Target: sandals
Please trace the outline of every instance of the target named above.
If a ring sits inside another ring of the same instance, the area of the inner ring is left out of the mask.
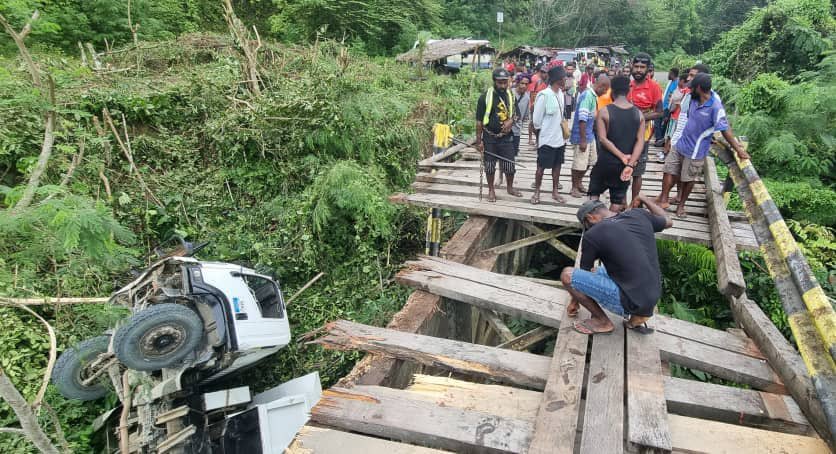
[[[582,334],[591,335],[605,335],[612,334],[614,328],[608,331],[596,331],[588,325],[587,320],[579,321],[573,324],[573,329],[578,332]]]
[[[630,325],[628,320],[623,321],[624,328],[638,333],[644,335],[652,334],[655,330],[655,329],[648,327],[646,321],[639,325],[633,326]]]

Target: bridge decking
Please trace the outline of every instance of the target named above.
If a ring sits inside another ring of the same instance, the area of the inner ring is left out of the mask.
[[[423,257],[407,263],[395,280],[416,290],[386,329],[341,320],[328,324],[314,343],[330,349],[363,351],[370,353],[312,409],[311,423],[299,433],[289,453],[420,453],[443,452],[537,453],[706,452],[744,453],[831,452],[821,434],[823,418],[809,377],[797,353],[745,293],[745,284],[734,249],[758,248],[752,229],[741,214],[726,212],[713,164],[705,166],[711,191],[700,181],[688,206],[688,220],[675,220],[675,227],[659,237],[709,245],[715,238],[719,288],[731,306],[737,322],[747,329],[723,331],[656,314],[648,324],[656,331],[646,336],[626,329],[612,316],[617,329],[610,335],[587,336],[574,331],[565,310],[570,297],[558,282],[524,277],[535,243],[544,242],[571,258],[577,253],[558,239],[567,229],[544,230],[543,224],[577,227],[574,212],[583,200],[568,197],[570,155],[561,175],[568,204],[555,204],[547,192],[538,206],[528,204],[535,158],[525,136],[518,161],[529,169],[518,169],[518,182],[526,197],[519,199],[498,191],[498,202],[479,201],[479,162],[471,161],[442,162],[456,151],[468,153],[466,147],[420,162],[413,194],[392,196],[394,201],[464,212],[472,215],[441,250],[441,257]],[[661,179],[661,164],[650,162],[644,183],[645,193],[657,194]],[[674,364],[707,376],[710,380],[687,379],[670,376]],[[533,321],[535,328],[516,336],[505,324]],[[550,356],[536,353],[547,343],[554,345]]]
[[[533,193],[532,186],[536,165],[536,151],[533,145],[528,145],[528,135],[524,134],[521,141],[520,153],[516,161],[526,168],[517,168],[516,185],[525,195],[521,198],[512,196],[503,190],[497,190],[497,203],[488,203],[485,198],[479,201],[480,161],[463,159],[453,162],[435,162],[430,158],[421,162],[413,185],[414,193],[395,196],[394,200],[419,206],[434,207],[473,214],[563,226],[578,226],[575,213],[586,198],[574,198],[569,195],[572,153],[567,147],[566,160],[561,171],[562,194],[566,199],[566,203],[560,205],[550,197],[551,175],[545,176],[542,186],[546,191],[541,194],[541,203],[533,206],[529,201]],[[697,243],[711,246],[711,235],[706,205],[705,186],[702,181],[698,181],[686,206],[687,219],[675,219],[674,227],[658,234],[659,238]],[[758,246],[750,225],[742,214],[733,214],[730,219],[737,249],[757,250]],[[662,165],[652,160],[659,148],[650,147],[651,160],[644,175],[642,193],[655,196],[661,191]],[[464,152],[464,157],[475,157],[475,151],[471,153]],[[483,188],[483,197],[487,195],[486,182]],[[583,184],[588,186],[588,171]],[[609,200],[606,193],[602,200]]]

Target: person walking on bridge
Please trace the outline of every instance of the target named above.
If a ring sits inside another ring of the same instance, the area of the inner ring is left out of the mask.
[[[552,169],[552,198],[559,203],[564,203],[565,199],[559,194],[559,179],[561,167],[564,161],[565,147],[565,141],[568,135],[564,136],[563,121],[564,102],[563,87],[566,74],[564,66],[556,66],[548,71],[549,87],[539,93],[535,100],[532,121],[535,129],[539,130],[537,160],[537,169],[535,174],[534,193],[531,199],[532,204],[540,204],[540,186],[546,168]]]
[[[566,312],[571,317],[577,316],[580,304],[591,313],[591,317],[574,323],[574,330],[584,334],[608,334],[614,330],[614,325],[604,310],[625,318],[625,327],[644,333],[648,332],[645,322],[652,317],[662,291],[661,275],[656,244],[655,233],[671,227],[673,223],[663,210],[650,199],[640,195],[633,201],[633,208],[622,213],[616,213],[607,209],[603,202],[596,200],[586,201],[577,212],[577,217],[584,230],[581,242],[580,268],[566,267],[561,274],[561,281],[572,297]],[[595,260],[600,260],[601,264],[595,268]]]
[[[510,73],[505,69],[501,67],[493,72],[494,85],[481,95],[477,103],[476,114],[476,147],[482,154],[486,179],[488,187],[488,202],[495,202],[496,198],[494,182],[497,161],[507,180],[507,193],[515,197],[522,197],[522,193],[513,187],[515,171],[515,155],[512,129],[515,115],[515,98],[509,86]]]
[[[696,181],[702,177],[703,168],[714,132],[721,132],[723,136],[734,149],[741,160],[749,159],[748,154],[736,140],[730,126],[721,100],[712,90],[712,77],[704,72],[696,75],[690,83],[691,99],[688,105],[688,118],[683,130],[677,141],[672,143],[672,152],[667,155],[665,162],[662,189],[659,199],[665,197],[676,182],[682,182],[676,214],[680,218],[686,218],[686,203]]]

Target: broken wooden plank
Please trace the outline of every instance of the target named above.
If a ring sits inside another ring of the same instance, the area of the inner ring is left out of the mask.
[[[577,257],[577,252],[573,249],[555,238],[551,238],[546,242],[550,245],[569,258],[573,260]],[[525,229],[534,234],[539,234],[545,231],[536,226],[532,223],[528,222],[522,222],[521,224]]]
[[[527,452],[531,454],[572,453],[574,449],[585,367],[588,341],[588,336],[574,330],[571,319],[564,313],[549,369],[546,385],[538,411],[531,442]],[[585,309],[581,309],[578,317],[588,317],[589,313]]]
[[[722,193],[722,188],[717,175],[713,157],[707,157],[704,172],[706,188],[706,197],[708,216],[710,224],[713,248],[715,253],[718,284],[718,288],[723,295],[737,297],[743,294],[746,286],[734,244],[735,238],[725,206],[725,202]]]
[[[669,452],[672,448],[661,368],[659,349],[656,341],[664,334],[641,334],[633,330],[626,330],[626,354],[625,358],[627,373],[627,409],[628,439],[632,446],[642,450],[647,449],[665,452]]]
[[[286,448],[285,454],[331,454],[337,452],[341,454],[365,454],[374,453],[401,454],[442,454],[446,452],[434,449],[386,440],[328,428],[306,425],[298,432],[292,444]]]
[[[542,388],[545,383],[544,369],[550,358],[516,351],[410,333],[406,333],[339,320],[325,326],[326,335],[312,342],[323,346],[328,349],[347,350],[357,349],[419,363],[428,366],[437,367],[507,383],[536,388]]]
[[[623,452],[624,442],[624,349],[625,336],[624,327],[619,318],[611,316],[615,329],[611,335],[592,336],[592,344],[587,385],[585,409],[580,449],[581,453],[610,453],[614,454]]]
[[[823,454],[831,452],[827,446],[821,439],[764,430],[676,415],[669,415],[669,421],[673,445],[677,452],[690,453],[764,454],[785,454],[790,453]]]
[[[457,452],[519,453],[524,451],[529,442],[531,434],[531,424],[525,421],[455,408],[438,406],[434,403],[413,399],[405,391],[373,386],[358,386],[352,389],[332,388],[323,392],[321,400],[311,411],[311,419],[316,423],[375,436],[399,440]]]
[[[814,431],[796,403],[790,396],[682,379],[671,377],[664,377],[664,390],[668,411],[687,416],[745,425],[784,432],[805,435],[814,435]]]
[[[533,346],[553,336],[557,333],[556,329],[548,327],[540,326],[508,341],[497,345],[497,348],[505,348],[513,350],[521,351],[530,349]]]
[[[715,376],[738,383],[745,384],[757,389],[774,393],[787,394],[786,389],[778,376],[765,360],[757,359],[752,357],[734,353],[725,350],[663,333],[657,332],[655,336],[657,345],[663,359],[682,366],[703,371]]]

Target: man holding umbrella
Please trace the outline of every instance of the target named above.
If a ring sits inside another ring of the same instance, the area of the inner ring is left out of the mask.
[[[482,154],[488,188],[488,202],[495,202],[496,198],[494,180],[497,161],[507,180],[507,193],[513,196],[521,197],[522,193],[513,187],[515,171],[515,153],[512,129],[515,115],[515,98],[510,88],[510,74],[505,68],[500,68],[493,71],[493,86],[481,95],[477,103],[476,114],[476,147]]]

